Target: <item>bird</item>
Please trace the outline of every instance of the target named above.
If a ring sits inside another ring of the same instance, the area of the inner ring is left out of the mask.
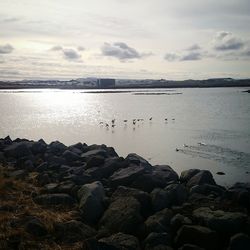
[[[165,118],[165,122],[166,121],[169,119]]]
[[[107,127],[109,127],[109,124],[107,123],[104,125]]]
[[[133,125],[137,124],[136,123],[135,119],[134,121],[133,119]]]
[[[99,121],[99,124],[103,124],[102,120],[100,123]]]
[[[115,123],[115,119],[114,118],[111,122],[113,125]]]
[[[151,122],[152,118],[152,117],[150,117],[149,119]]]
[[[176,118],[172,118],[173,122],[175,119]]]
[[[127,120],[124,120],[124,122],[127,122]]]
[[[180,149],[176,148],[176,152],[180,151],[178,150]]]
[[[112,128],[113,128],[117,125],[114,124],[112,124]]]
[[[188,147],[188,145],[187,144],[183,144],[183,147]]]

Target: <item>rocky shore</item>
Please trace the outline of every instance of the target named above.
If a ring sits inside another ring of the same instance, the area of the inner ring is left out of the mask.
[[[125,158],[119,157],[113,148],[105,145],[87,145],[81,142],[68,147],[57,141],[47,144],[42,140],[34,141],[6,138],[0,140],[0,249],[120,249],[131,250],[135,249],[182,250],[218,250],[222,249],[235,250],[245,250],[250,249],[250,183],[237,183],[231,187],[227,188],[217,185],[211,173],[207,170],[192,169],[182,172],[180,176],[169,166],[165,165],[152,166],[149,162],[136,154],[130,154]]]

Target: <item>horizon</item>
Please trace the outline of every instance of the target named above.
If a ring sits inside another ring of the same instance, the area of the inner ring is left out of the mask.
[[[248,23],[250,23],[250,2],[246,0],[234,1],[223,0],[219,2],[214,0],[200,2],[196,0],[177,2],[159,0],[155,1],[131,0],[126,1],[116,0],[105,0],[100,3],[96,0],[79,1],[75,0],[70,3],[65,0],[36,2],[29,0],[0,3],[0,27],[1,31],[0,48],[0,80],[7,80],[56,79],[63,80],[88,77],[93,74],[98,78],[137,79],[158,79],[181,80],[191,79],[195,80],[215,78],[223,78],[246,79],[250,78],[250,29]]]

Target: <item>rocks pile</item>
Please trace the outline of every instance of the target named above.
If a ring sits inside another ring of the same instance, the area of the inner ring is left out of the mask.
[[[41,218],[33,217],[29,218],[24,226],[27,233],[35,236],[34,241],[51,238],[57,242],[64,244],[79,242],[87,249],[180,249],[199,249],[214,250],[219,249],[240,250],[250,249],[250,219],[249,215],[250,207],[250,184],[239,183],[228,189],[216,184],[211,173],[207,170],[192,169],[182,172],[180,176],[170,167],[166,165],[153,166],[143,158],[135,154],[130,154],[125,158],[119,157],[113,148],[105,145],[89,145],[78,143],[68,147],[57,141],[47,144],[43,140],[31,141],[24,139],[12,140],[8,137],[0,140],[0,160],[8,174],[7,178],[12,178],[24,180],[33,173],[40,191],[32,196],[34,203],[43,208],[67,207],[78,215],[74,220],[55,223],[50,230]],[[4,213],[5,209],[0,206],[0,213]]]

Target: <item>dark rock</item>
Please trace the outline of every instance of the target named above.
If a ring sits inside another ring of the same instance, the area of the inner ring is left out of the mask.
[[[140,156],[134,153],[131,153],[124,159],[130,163],[143,167],[147,169],[151,169],[152,166],[151,166],[149,162]]]
[[[39,141],[35,142],[33,142],[31,146],[31,150],[34,155],[38,154],[42,154],[46,152],[47,148],[47,144],[43,141],[45,140],[40,139]]]
[[[160,233],[169,231],[171,218],[173,217],[173,213],[169,208],[168,210],[167,208],[160,211],[149,217],[148,218],[145,222],[146,229],[148,233],[152,232],[156,232]]]
[[[192,222],[189,218],[184,216],[180,214],[176,214],[171,220],[170,222],[171,228],[175,231],[177,231],[181,226],[186,225],[191,225],[192,223]]]
[[[13,143],[13,144],[9,146],[4,149],[5,154],[7,157],[20,158],[22,157],[31,155],[31,151],[28,146],[27,142],[21,142],[19,143]]]
[[[52,181],[49,176],[46,172],[44,173],[42,172],[38,174],[36,178],[36,179],[39,184],[40,185],[42,186],[47,184],[51,182],[52,182]]]
[[[182,171],[180,177],[180,182],[182,183],[186,183],[195,175],[201,171],[200,169],[190,169],[188,170]]]
[[[165,189],[155,188],[150,194],[152,202],[152,207],[155,212],[159,211],[165,208],[170,207],[170,200],[167,191],[163,190]]]
[[[202,170],[196,174],[188,181],[186,185],[187,185],[187,187],[191,188],[192,186],[199,185],[207,184],[216,185],[216,184],[210,171],[206,170]]]
[[[112,186],[127,186],[132,183],[135,179],[145,171],[144,167],[135,165],[129,165],[129,167],[122,169],[121,169],[117,171],[110,177],[110,181]]]
[[[24,168],[29,171],[33,171],[35,168],[33,162],[30,160],[26,160],[24,163]]]
[[[63,153],[67,148],[64,144],[58,141],[55,141],[51,142],[48,146],[48,152],[53,153],[51,154],[59,155]]]
[[[46,193],[57,193],[57,187],[60,185],[57,183],[48,183],[50,184],[46,184],[44,187],[45,194]]]
[[[131,250],[138,250],[140,249],[140,245],[138,239],[134,236],[128,234],[120,233],[122,232],[115,234],[110,236],[110,237],[103,238],[98,241],[101,243],[105,243],[105,245],[111,247],[115,247],[116,249]]]
[[[199,185],[193,186],[190,190],[190,194],[197,193],[202,194],[207,196],[211,194],[215,195],[216,196],[221,196],[225,193],[226,189],[223,187],[216,185],[205,184],[203,185]]]
[[[76,174],[70,174],[72,175],[68,175],[64,177],[65,182],[66,181],[70,181],[76,184],[77,185],[82,185],[87,184],[93,182],[93,178],[89,175],[85,174],[80,175]]]
[[[231,234],[236,233],[241,231],[245,224],[247,216],[245,214],[237,212],[225,212],[221,210],[212,211],[210,208],[206,207],[202,207],[193,211],[193,217],[197,219],[199,221],[213,230],[214,230],[220,233],[224,233]]]
[[[230,187],[229,189],[227,193],[227,194],[234,203],[235,201],[235,203],[245,207],[250,210],[250,183],[237,183]]]
[[[3,152],[0,152],[0,163],[5,163],[6,160]]]
[[[87,223],[94,224],[98,221],[103,213],[104,209],[103,202],[105,195],[103,186],[101,182],[94,182],[92,183],[83,185],[78,191],[77,195],[79,200],[80,200],[79,204],[79,208],[82,213],[83,220],[87,222]]]
[[[9,176],[17,179],[21,179],[25,178],[28,174],[27,170],[21,169],[23,170],[19,170],[13,171],[8,174]]]
[[[67,162],[71,162],[81,159],[81,157],[77,154],[69,150],[65,150],[63,154],[62,155],[63,158],[66,159]]]
[[[105,212],[102,218],[101,217],[100,225],[102,226],[111,232],[115,233],[117,232],[121,232],[131,234],[135,233],[137,230],[142,221],[142,219],[140,213],[140,204],[135,198],[131,197],[123,197],[125,198],[120,198],[111,203],[109,207]]]
[[[106,159],[102,156],[99,155],[95,156],[94,156],[88,159],[87,162],[86,168],[90,168],[99,166],[103,164],[104,164],[105,160]]]
[[[47,234],[47,230],[44,224],[37,218],[34,218],[30,220],[26,223],[25,228],[26,231],[31,234],[38,237],[45,236]]]
[[[225,173],[224,172],[220,172],[220,171],[215,174],[220,175],[225,175]]]
[[[36,167],[35,171],[40,172],[40,173],[45,171],[48,170],[48,163],[46,162],[41,163],[39,166]]]
[[[96,231],[94,229],[87,225],[79,221],[72,220],[64,223],[58,223],[54,225],[54,229],[56,237],[56,240],[60,242],[71,243],[73,243],[79,241],[83,241],[86,239],[94,237],[96,235]]]
[[[193,244],[203,248],[207,250],[214,250],[219,249],[218,246],[218,241],[216,233],[208,228],[200,226],[194,225],[183,225],[179,230],[175,239],[175,242],[177,246],[181,246],[185,244]]]
[[[247,235],[242,233],[238,233],[240,234],[237,234],[232,237],[231,237],[229,246],[228,250],[249,250],[250,248],[250,237]]]
[[[185,244],[180,248],[177,250],[203,250],[205,249],[192,244]]]
[[[144,249],[147,250],[155,249],[164,250],[168,250],[171,248],[169,247],[171,244],[171,238],[169,234],[165,233],[159,233],[151,232],[144,241]]]
[[[56,206],[56,205],[71,206],[73,205],[75,201],[74,200],[70,195],[66,194],[44,194],[42,195],[36,196],[34,199],[35,202],[41,205]]]
[[[111,198],[111,200],[112,202],[119,198],[130,197],[137,199],[141,206],[141,214],[145,217],[149,215],[151,211],[151,202],[149,194],[140,190],[132,188],[125,187],[123,186],[119,186],[112,195]]]
[[[106,152],[104,149],[93,149],[95,150],[91,150],[86,152],[82,154],[81,153],[81,158],[86,161],[87,161],[93,157],[100,156],[105,157],[103,158],[107,158],[108,156],[107,150]]]

